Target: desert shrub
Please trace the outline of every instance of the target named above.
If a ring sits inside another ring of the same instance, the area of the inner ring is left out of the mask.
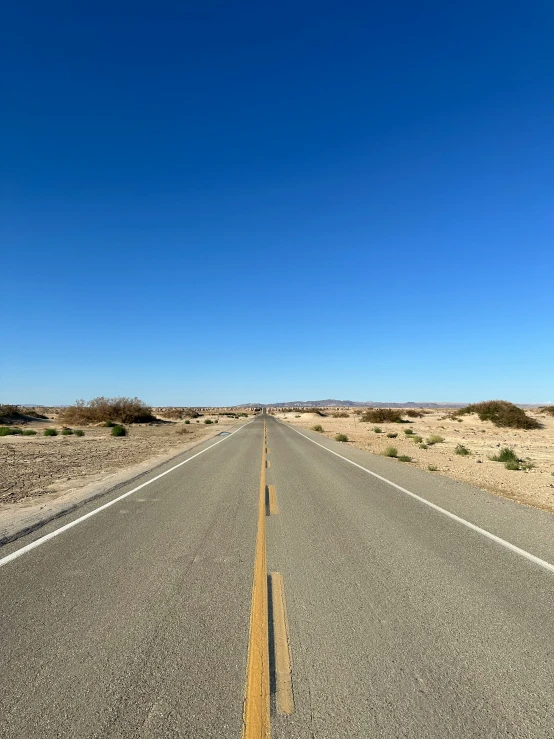
[[[415,443],[419,443],[423,442],[423,437],[422,437],[418,435],[411,435],[410,437]]]
[[[429,470],[427,471],[431,471],[433,472],[438,470],[438,468],[434,465],[428,465],[427,469]]]
[[[375,427],[374,426],[373,431],[378,434],[382,433],[382,429],[379,427]]]
[[[348,437],[347,435],[342,433],[338,433],[335,437],[335,440],[339,442],[348,442]]]
[[[392,422],[402,422],[403,413],[394,409],[376,408],[378,409],[368,409],[361,415],[360,420],[363,422],[383,423]]]
[[[213,423],[214,422],[210,419],[204,419],[204,424],[207,424],[208,425]]]
[[[190,425],[190,420],[188,419],[183,422],[188,425],[189,423]]]
[[[469,449],[461,444],[458,444],[455,448],[455,450],[454,450],[456,454],[462,456],[466,456],[470,455],[470,453]]]
[[[433,445],[435,444],[444,442],[444,438],[442,436],[438,435],[431,435],[431,436],[427,438],[426,443],[429,445]]]
[[[520,462],[514,450],[508,447],[502,447],[498,454],[489,457],[490,460],[500,462]]]
[[[5,427],[0,427],[0,436],[20,435],[23,433],[22,429],[18,427],[4,426]]]
[[[217,420],[216,418],[214,421],[214,424],[218,424],[219,422],[218,418]]]
[[[518,461],[510,460],[509,460],[504,463],[504,467],[508,470],[521,470],[520,465]]]
[[[137,398],[117,397],[113,398],[97,397],[87,402],[80,400],[73,406],[66,407],[60,415],[60,422],[72,425],[85,425],[104,422],[116,422],[120,424],[143,423],[155,421],[152,411],[152,408]]]
[[[412,458],[410,456],[406,455],[402,455],[397,457],[398,460],[404,462],[411,462],[412,460]]]
[[[111,431],[111,435],[115,437],[122,437],[127,435],[127,429],[123,426],[119,424],[115,425],[114,425]]]
[[[404,430],[404,433],[409,436],[410,435],[414,434],[414,433],[413,429],[409,428]]]
[[[46,436],[56,436],[58,435],[58,431],[56,429],[50,428],[46,428],[45,430],[44,428],[43,435]]]
[[[179,427],[176,432],[177,434],[182,435],[186,434],[191,433],[190,430],[186,429],[183,425],[182,427]]]
[[[424,443],[421,443],[418,445],[420,449],[428,449],[428,445]]]
[[[332,414],[333,418],[348,418],[349,416],[349,414],[347,412],[343,411],[338,411],[340,412],[335,412]]]
[[[113,421],[109,420],[107,420],[103,425],[104,427],[111,428],[115,426],[116,425]]]
[[[15,405],[7,404],[0,404],[0,418],[9,418],[19,413],[19,406]]]
[[[552,406],[545,406],[540,409],[543,412],[551,415],[554,416],[554,406],[550,405]]]
[[[73,435],[73,430],[69,428],[63,428],[61,432],[62,435]]]
[[[476,413],[481,421],[490,421],[495,425],[499,427],[506,427],[524,429],[528,430],[541,428],[541,424],[534,419],[528,416],[523,409],[510,402],[502,400],[493,400],[469,405],[454,412],[458,416]]]
[[[323,427],[319,424],[317,424],[313,426],[312,429],[313,430],[317,432],[323,432]]]
[[[405,410],[405,414],[409,417],[414,418],[420,418],[424,416],[423,412],[417,410],[411,409]]]
[[[390,432],[386,434],[387,438],[395,438],[399,435],[398,434],[394,432]]]
[[[37,431],[35,430],[30,429],[26,429],[22,431],[22,435],[25,436],[32,436],[37,435]]]
[[[86,433],[82,430],[78,430],[80,429],[74,431],[74,435],[79,437],[83,437],[85,434]]]
[[[384,456],[391,457],[397,457],[398,453],[398,451],[395,447],[389,446],[382,452],[383,457]]]

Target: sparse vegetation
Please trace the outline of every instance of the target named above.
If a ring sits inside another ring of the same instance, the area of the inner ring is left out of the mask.
[[[386,434],[387,438],[397,438],[398,434],[395,432],[390,432]]]
[[[489,458],[491,461],[504,462],[519,462],[518,458],[514,450],[508,447],[503,447],[497,455],[490,456]]]
[[[187,434],[192,432],[183,426],[182,426],[177,429],[176,433],[182,435]]]
[[[73,430],[69,428],[63,428],[61,432],[62,435],[73,435]]]
[[[462,456],[466,456],[470,455],[470,450],[462,444],[458,444],[455,448],[455,450],[454,450],[456,454]]]
[[[86,433],[82,430],[79,429],[74,431],[74,435],[78,437],[83,437],[85,434]]]
[[[312,429],[313,430],[317,432],[323,432],[323,427],[319,424],[317,424],[313,426]]]
[[[424,443],[421,443],[417,446],[421,449],[428,449],[428,445]]]
[[[412,460],[412,458],[410,456],[406,455],[401,455],[397,457],[398,460],[404,462],[411,462]]]
[[[398,451],[395,447],[391,446],[388,446],[382,453],[383,456],[392,457],[397,457],[398,455]]]
[[[434,465],[428,465],[427,470],[433,472],[438,470],[438,468]]]
[[[188,419],[183,422],[188,425],[189,423],[190,425],[190,420]]]
[[[426,441],[427,445],[433,445],[435,444],[444,442],[444,438],[442,436],[438,435],[430,435],[432,436],[428,437]]]
[[[20,435],[23,433],[22,429],[17,427],[3,426],[4,427],[0,427],[0,436]]]
[[[204,419],[204,424],[207,424],[208,425],[213,423],[214,422],[210,419]]]
[[[415,443],[419,443],[423,442],[423,437],[422,437],[418,435],[411,435],[410,437]]]
[[[30,429],[26,429],[22,431],[22,435],[25,436],[32,436],[37,435],[37,431],[35,430]]]
[[[379,427],[375,427],[374,426],[373,431],[378,434],[382,433],[382,429]]]
[[[414,434],[414,433],[413,429],[409,428],[404,430],[404,433],[409,436]]]
[[[127,435],[127,430],[123,425],[117,424],[118,425],[114,425],[111,431],[111,435],[115,437],[122,437]]]
[[[338,411],[340,412],[335,412],[332,414],[333,418],[348,418],[349,416],[349,414],[347,412],[343,411]]]
[[[403,413],[394,409],[378,408],[376,409],[367,409],[360,417],[360,421],[365,422],[382,423],[393,422],[398,423],[402,422]]]
[[[119,424],[144,423],[152,422],[156,420],[152,412],[152,408],[137,398],[118,397],[114,398],[97,397],[87,402],[79,399],[74,406],[65,407],[60,415],[60,422],[72,425],[83,425],[96,424],[104,422],[118,422]]]
[[[528,416],[523,409],[510,402],[502,400],[493,400],[469,405],[456,411],[454,415],[458,416],[476,413],[481,421],[490,421],[498,427],[505,427],[530,430],[541,428],[541,424],[534,419]]]
[[[415,418],[419,418],[423,417],[424,413],[420,411],[412,409],[409,409],[405,411],[405,412],[408,417]]]
[[[348,442],[348,440],[349,440],[347,435],[342,433],[338,433],[335,437],[335,440],[339,442]]]
[[[540,409],[541,411],[550,415],[554,416],[554,406],[550,405],[552,406],[545,406]]]
[[[43,430],[43,435],[48,437],[52,436],[56,436],[58,435],[58,431],[56,429],[52,428],[47,428]]]

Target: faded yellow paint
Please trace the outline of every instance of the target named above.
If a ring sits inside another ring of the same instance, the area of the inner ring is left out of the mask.
[[[269,485],[269,509],[270,515],[275,515],[279,513],[279,510],[277,502],[276,494],[275,485]]]
[[[292,714],[295,710],[292,686],[292,662],[291,657],[283,579],[281,573],[271,573],[272,595],[273,629],[275,657],[275,672],[276,706],[279,712],[286,715]]]
[[[266,465],[267,469],[269,469],[271,465],[270,461],[268,460],[266,460]]]
[[[268,614],[267,570],[266,555],[266,507],[265,502],[266,480],[266,443],[267,429],[264,421],[264,434],[261,465],[259,499],[258,521],[251,608],[247,670],[243,717],[242,739],[270,739],[270,696],[269,671]]]

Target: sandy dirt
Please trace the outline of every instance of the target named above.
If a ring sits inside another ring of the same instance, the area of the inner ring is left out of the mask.
[[[323,435],[332,438],[338,433],[347,434],[350,444],[379,455],[389,446],[394,446],[399,454],[413,457],[410,463],[426,471],[430,465],[438,469],[432,474],[439,474],[463,481],[498,495],[554,512],[554,417],[532,410],[527,410],[528,415],[537,419],[544,427],[538,430],[499,429],[490,422],[481,422],[476,415],[462,416],[461,422],[449,417],[449,412],[444,410],[432,411],[420,418],[410,419],[411,423],[365,423],[350,409],[347,418],[333,418],[333,412],[344,412],[344,409],[322,409],[326,417],[310,413],[274,412],[275,416],[295,426],[309,428],[319,424],[324,428]],[[505,469],[504,464],[488,460],[503,447],[513,448],[518,457],[534,464],[533,469],[514,471]],[[410,428],[414,434],[423,437],[423,444],[430,435],[441,435],[445,441],[422,449],[403,432]],[[472,453],[465,457],[455,453],[455,446],[462,444]],[[387,438],[387,433],[397,433],[397,438]],[[374,433],[374,427],[382,428],[382,433]]]
[[[85,433],[84,437],[58,435],[54,437],[46,437],[42,435],[44,428],[55,428],[61,432],[62,426],[54,421],[32,422],[20,427],[37,430],[37,436],[12,436],[0,437],[0,515],[4,507],[11,507],[18,502],[27,504],[45,495],[50,499],[63,494],[71,488],[79,488],[102,479],[115,472],[170,453],[175,453],[222,431],[231,430],[245,423],[248,419],[237,419],[219,418],[216,426],[203,424],[204,419],[218,417],[206,415],[197,422],[193,419],[187,426],[183,421],[150,425],[130,425],[127,437],[112,437],[110,428],[98,427],[80,427]],[[177,431],[187,430],[183,435]]]

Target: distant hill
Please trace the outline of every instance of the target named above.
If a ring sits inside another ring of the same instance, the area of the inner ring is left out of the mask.
[[[372,407],[376,408],[380,407],[393,408],[416,408],[420,407],[429,408],[452,408],[463,407],[467,403],[445,402],[430,402],[426,401],[416,402],[410,401],[401,403],[397,402],[358,401],[329,399],[323,400],[294,401],[273,403],[246,403],[238,407],[265,407],[269,408],[292,407]]]

